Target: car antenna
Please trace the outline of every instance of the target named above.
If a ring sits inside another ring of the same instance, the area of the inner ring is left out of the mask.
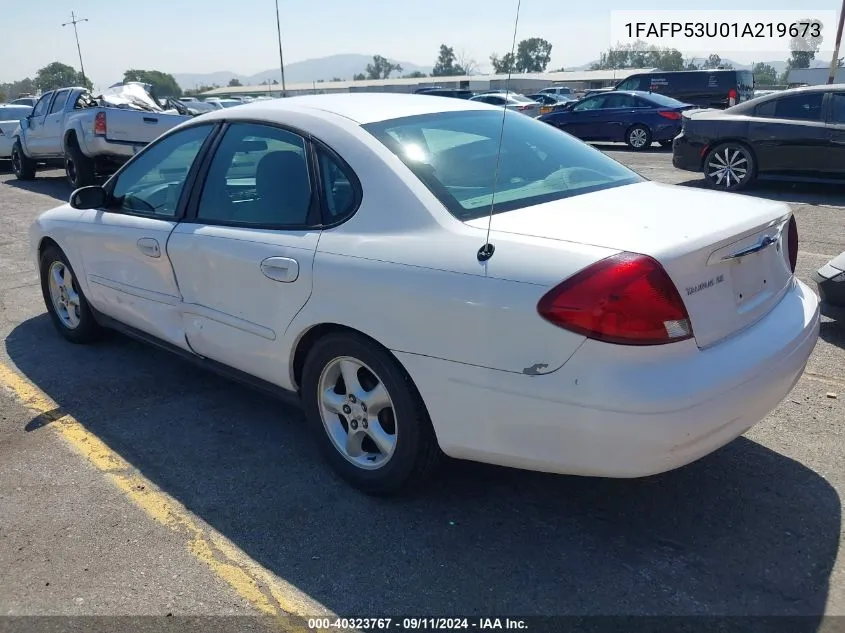
[[[505,123],[507,112],[507,105],[502,105],[502,118],[498,148],[497,152],[491,201],[486,237],[484,245],[477,251],[477,258],[479,262],[486,262],[491,258],[495,250],[495,246],[490,241],[490,235],[492,219],[494,213],[495,201],[497,186]],[[521,5],[521,0],[518,0],[513,33],[512,45],[505,89],[506,99],[510,92],[510,82],[515,62],[515,58],[516,40],[519,16]]]

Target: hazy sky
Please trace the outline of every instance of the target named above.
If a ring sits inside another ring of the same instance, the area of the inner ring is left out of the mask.
[[[227,71],[250,75],[278,65],[274,0],[137,0],[51,0],[25,1],[13,1],[14,10],[0,37],[0,82],[33,76],[37,69],[56,59],[79,68],[72,27],[60,25],[70,19],[71,10],[91,21],[78,25],[86,72],[100,88],[121,79],[126,68],[155,69],[173,73]],[[492,52],[507,52],[510,48],[517,0],[428,0],[421,2],[394,0],[311,0],[279,0],[282,17],[282,36],[286,63],[341,53],[378,54],[423,65],[433,64],[441,42],[466,52],[484,68]],[[517,38],[540,36],[553,43],[551,68],[584,65],[610,46],[610,10],[667,9],[666,0],[557,0],[523,0]],[[839,0],[813,0],[806,5],[792,0],[749,0],[741,6],[730,0],[709,0],[706,9],[759,9],[764,20],[765,10],[806,8],[839,11]],[[746,55],[736,51],[716,51],[741,63],[760,60],[760,54]],[[675,0],[671,9],[694,9],[703,7],[697,0]]]

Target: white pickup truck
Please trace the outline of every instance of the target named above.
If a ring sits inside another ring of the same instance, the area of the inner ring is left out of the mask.
[[[125,107],[112,106],[94,97],[86,88],[61,88],[43,94],[28,117],[20,122],[20,127],[15,130],[11,154],[13,171],[19,180],[35,179],[38,163],[64,166],[68,180],[74,188],[95,184],[98,175],[111,173],[154,139],[192,116]]]

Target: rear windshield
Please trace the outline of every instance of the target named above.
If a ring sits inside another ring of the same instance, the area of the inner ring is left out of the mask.
[[[682,107],[686,105],[685,103],[670,97],[657,93],[651,93],[645,96],[645,98],[654,103],[662,107]]]
[[[489,214],[495,198],[493,213],[504,212],[599,190],[640,182],[645,179],[596,149],[549,125],[522,114],[508,111],[473,110],[415,116],[368,124],[363,127],[396,154],[456,218],[466,222]],[[501,136],[501,147],[497,175],[497,157]]]

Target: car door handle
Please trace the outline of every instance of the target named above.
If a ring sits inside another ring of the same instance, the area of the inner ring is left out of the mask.
[[[146,237],[144,238],[140,238],[137,242],[137,247],[144,255],[155,258],[159,258],[161,254],[160,246],[157,240],[153,238]]]
[[[144,123],[155,124],[159,122],[159,119],[154,117],[143,117],[143,121]]]
[[[271,257],[262,261],[260,267],[263,274],[271,280],[287,283],[293,282],[298,278],[299,270],[299,265],[297,261],[291,258],[285,257]]]

